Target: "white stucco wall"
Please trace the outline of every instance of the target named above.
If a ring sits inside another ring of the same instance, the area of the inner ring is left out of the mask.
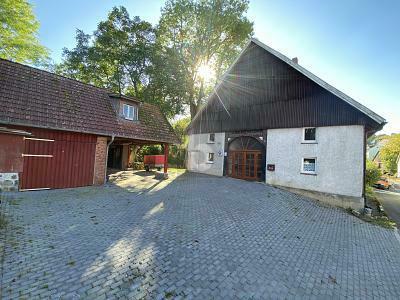
[[[195,134],[189,135],[188,151],[187,164],[187,170],[195,172],[199,172],[211,175],[222,176],[223,174],[224,151],[225,133],[215,133],[215,143],[208,143],[209,134]],[[214,153],[214,163],[208,163],[208,153]]]
[[[329,127],[318,127],[316,130],[316,144],[302,144],[303,134],[303,128],[279,129],[272,129],[267,131],[266,164],[275,164],[275,171],[270,171],[266,170],[266,182],[270,184],[334,194],[358,197],[362,197],[363,181],[363,126],[333,126]],[[301,174],[302,158],[308,158],[317,157],[317,175],[309,175]]]

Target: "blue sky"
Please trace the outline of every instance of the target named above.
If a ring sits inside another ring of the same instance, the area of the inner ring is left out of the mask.
[[[287,0],[263,1],[250,0],[248,16],[254,23],[255,37],[289,57],[298,57],[301,65],[385,118],[389,122],[384,129],[385,133],[400,132],[400,19],[398,13],[400,9],[400,1],[361,1],[351,0],[323,1],[317,0],[291,1]],[[39,37],[42,43],[51,50],[52,60],[60,62],[63,47],[73,48],[75,44],[74,36],[77,27],[90,34],[94,31],[98,22],[106,18],[108,12],[113,6],[122,5],[126,7],[131,15],[136,15],[156,25],[164,1],[158,0],[139,1],[133,0],[126,1],[70,0],[30,0],[41,26]]]

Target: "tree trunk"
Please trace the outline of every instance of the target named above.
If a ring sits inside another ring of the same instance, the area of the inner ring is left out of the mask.
[[[204,96],[204,82],[202,79],[201,82],[198,98],[197,96],[197,102],[194,101],[193,96],[190,102],[190,110],[191,118],[192,120],[197,113],[198,111],[199,106],[200,108],[201,101]]]
[[[192,121],[195,116],[197,112],[198,104],[197,106],[193,99],[190,102],[190,110],[191,120],[192,118]]]
[[[137,82],[136,80],[133,80],[133,83],[135,95],[137,97],[139,97],[138,93],[138,89]]]

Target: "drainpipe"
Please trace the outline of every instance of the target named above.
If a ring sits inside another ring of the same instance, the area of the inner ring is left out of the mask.
[[[111,137],[110,143],[109,141],[107,144],[106,150],[105,165],[104,182],[105,183],[106,183],[107,175],[106,176],[107,172],[108,157],[109,147],[113,142],[115,137],[114,133]]]

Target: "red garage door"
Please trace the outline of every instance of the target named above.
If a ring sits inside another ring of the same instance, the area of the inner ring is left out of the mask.
[[[93,185],[93,179],[94,165],[96,142],[96,136],[84,134],[37,129],[30,129],[34,136],[25,139],[25,146],[23,168],[23,172],[21,178],[21,190],[32,189],[55,188],[66,188]]]

